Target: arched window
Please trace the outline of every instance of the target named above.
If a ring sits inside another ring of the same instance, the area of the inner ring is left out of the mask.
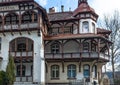
[[[33,41],[30,39],[22,37],[23,38],[17,38],[11,41],[10,44],[10,51],[12,52],[17,51],[18,52],[29,51],[33,51]]]
[[[90,76],[90,66],[88,65],[84,65],[83,68],[84,77],[87,78],[91,77]]]
[[[89,42],[83,42],[83,52],[88,52],[89,50]]]
[[[93,78],[96,78],[97,76],[97,66],[95,64],[92,69],[93,69]]]
[[[51,66],[51,78],[59,78],[59,66],[58,65],[55,65]]]
[[[75,78],[76,76],[76,65],[68,65],[67,72],[68,79],[69,78]]]
[[[60,49],[59,44],[57,43],[53,43],[51,46],[51,53],[59,53]]]
[[[38,18],[37,15],[38,14],[32,11],[27,11],[29,12],[25,12],[22,16],[22,23],[26,23],[37,22]]]
[[[17,76],[25,76],[26,67],[24,65],[20,66],[22,65],[18,65],[17,68],[17,74],[16,72]],[[21,73],[22,73],[22,74],[21,75]]]
[[[11,14],[7,14],[5,17],[5,25],[14,24],[18,24],[19,22],[18,15],[14,13],[9,13]]]
[[[88,21],[84,21],[82,24],[82,27],[83,33],[88,33],[89,31],[89,25]]]

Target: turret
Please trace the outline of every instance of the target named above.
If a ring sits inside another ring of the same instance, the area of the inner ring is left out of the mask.
[[[98,17],[98,16],[95,12],[93,8],[90,7],[87,1],[88,0],[78,0],[78,9],[77,7],[73,13],[73,17],[74,17],[80,18],[80,22],[79,26],[80,24],[79,28],[80,32],[78,33],[96,33],[94,34],[98,33],[96,31],[96,24]]]

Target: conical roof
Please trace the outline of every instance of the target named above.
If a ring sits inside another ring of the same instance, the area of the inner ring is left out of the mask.
[[[73,13],[73,16],[76,16],[77,14],[84,13],[91,13],[97,17],[99,16],[95,13],[94,9],[89,6],[87,2],[81,2],[78,7],[78,9],[77,7]]]

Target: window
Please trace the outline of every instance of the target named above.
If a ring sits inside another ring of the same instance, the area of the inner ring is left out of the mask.
[[[26,51],[26,44],[24,43],[20,43],[19,45],[18,43],[17,51],[21,52]]]
[[[86,21],[82,23],[82,27],[83,33],[88,33],[89,31],[89,23]]]
[[[27,11],[29,12],[24,13],[22,17],[22,23],[26,23],[37,22],[38,19],[37,14],[37,13],[31,11]]]
[[[18,24],[19,20],[18,19],[18,15],[14,14],[16,13],[13,13],[6,15],[5,19],[5,23],[6,25],[13,24]]]
[[[89,78],[90,76],[90,66],[88,65],[84,65],[83,69],[84,75],[85,78]]]
[[[76,76],[76,65],[69,65],[67,69],[67,72],[68,78],[75,78]]]
[[[96,45],[97,44],[93,43],[92,42],[91,51],[94,51],[95,53],[96,49]]]
[[[83,42],[83,50],[84,52],[88,52],[89,50],[89,43],[87,42]]]
[[[17,68],[17,76],[25,76],[25,72],[26,68],[24,65],[20,66],[22,65],[18,65]],[[21,73],[22,73],[22,74],[21,75]]]
[[[93,78],[96,78],[97,76],[97,66],[95,64],[93,67]]]
[[[27,38],[21,37],[22,38],[17,38],[11,41],[10,44],[10,51],[12,52],[16,52],[14,51],[19,52],[23,52],[27,51],[28,52],[33,51],[34,46],[33,45],[33,41],[32,40]]]
[[[59,66],[58,65],[55,65],[51,66],[51,78],[59,78]]]
[[[54,43],[53,45],[52,43],[51,49],[51,53],[59,53],[59,44],[58,43]]]
[[[94,34],[95,32],[95,25],[96,24],[92,23],[92,28]]]

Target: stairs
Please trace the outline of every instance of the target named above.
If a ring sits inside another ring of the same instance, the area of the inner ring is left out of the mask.
[[[14,85],[41,85],[39,84],[33,84],[33,82],[14,82]]]

